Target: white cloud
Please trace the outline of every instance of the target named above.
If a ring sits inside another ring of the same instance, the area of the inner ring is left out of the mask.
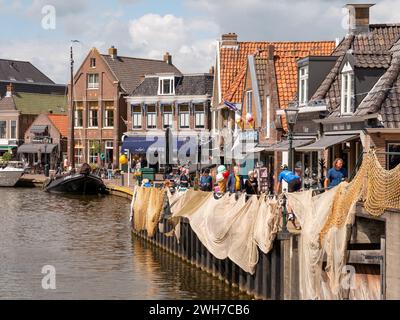
[[[168,51],[173,55],[173,63],[185,73],[196,72],[207,72],[214,62],[215,54],[215,41],[218,37],[219,31],[218,25],[207,20],[195,19],[189,20],[169,14],[163,16],[156,14],[148,14],[130,22],[129,30],[132,42],[131,47],[134,52],[142,56],[157,59],[161,59],[164,53]]]

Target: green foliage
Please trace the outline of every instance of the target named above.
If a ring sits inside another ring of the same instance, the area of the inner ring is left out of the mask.
[[[2,158],[4,162],[6,162],[11,161],[12,157],[12,154],[8,151],[5,153],[4,153]]]

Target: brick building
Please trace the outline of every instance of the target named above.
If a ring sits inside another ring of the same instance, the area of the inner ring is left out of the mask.
[[[210,107],[212,93],[213,79],[213,74],[190,74],[170,73],[157,73],[152,75],[146,75],[144,80],[133,92],[127,99],[128,107],[128,128],[122,149],[129,149],[132,154],[136,154],[144,156],[150,146],[154,142],[148,137],[156,137],[160,148],[165,144],[165,129],[170,128],[177,141],[176,147],[180,147],[187,138],[197,139],[201,132],[203,136],[209,132],[211,126]]]
[[[180,72],[173,64],[169,54],[165,55],[164,60],[153,60],[118,56],[117,48],[111,47],[107,55],[101,54],[96,48],[92,48],[74,76],[74,91],[75,127],[75,162],[78,166],[84,162],[97,163],[99,148],[105,156],[105,163],[112,163],[117,166],[119,156],[122,134],[126,132],[127,110],[125,97],[134,91],[144,78],[145,74],[156,72]],[[72,116],[70,107],[68,115]]]
[[[39,114],[51,112],[55,114],[60,114],[65,113],[67,108],[66,91],[66,86],[56,84],[39,70],[29,62],[3,59],[0,59],[0,156],[7,151],[12,151],[16,154],[16,150],[24,141],[24,134],[28,128]]]

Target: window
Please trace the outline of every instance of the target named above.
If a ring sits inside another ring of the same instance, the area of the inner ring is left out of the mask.
[[[150,129],[155,129],[157,126],[157,119],[156,106],[154,105],[152,106],[147,106],[147,128]]]
[[[112,163],[113,161],[113,148],[114,144],[113,141],[105,141],[105,157],[106,155],[105,162],[108,163]]]
[[[179,124],[180,128],[184,129],[190,127],[190,120],[189,105],[183,105],[179,106]]]
[[[174,79],[173,77],[169,77],[167,78],[159,78],[159,87],[158,94],[161,95],[173,95],[174,93]]]
[[[347,62],[342,70],[342,74],[341,78],[342,82],[341,89],[341,114],[344,115],[349,115],[353,113],[354,111],[354,73],[349,63]]]
[[[75,117],[74,121],[75,123],[74,122],[75,127],[80,128],[84,127],[83,126],[83,109],[76,109],[75,112]]]
[[[11,120],[10,123],[10,139],[17,139],[17,121],[15,120]]]
[[[97,159],[100,147],[100,143],[97,141],[89,141],[88,157],[89,163],[97,163]]]
[[[74,153],[75,163],[78,164],[82,164],[83,162],[83,147],[81,143],[79,141],[75,143]]]
[[[393,169],[398,165],[400,164],[400,147],[400,142],[398,143],[388,143],[387,148],[388,152],[394,152],[399,153],[399,154],[388,154],[387,159],[387,166],[389,170]]]
[[[5,121],[0,121],[0,139],[5,139],[7,138],[6,133],[7,135],[7,122]]]
[[[267,96],[266,104],[267,114],[266,128],[267,132],[266,134],[266,138],[270,138],[271,124],[271,100],[270,96]]]
[[[112,128],[114,125],[114,109],[109,108],[105,110],[105,115],[104,113],[105,120],[104,118],[105,127]]]
[[[90,66],[91,68],[95,68],[96,66],[96,58],[90,58]]]
[[[205,128],[205,113],[204,106],[203,104],[199,104],[194,106],[195,116],[195,128]]]
[[[88,85],[88,89],[98,89],[99,87],[99,74],[89,74],[87,75]]]
[[[299,73],[299,104],[304,106],[305,105],[307,104],[308,100],[308,66],[300,68]]]
[[[168,128],[172,128],[173,124],[173,117],[172,106],[164,106],[163,109],[163,127],[164,129]]]
[[[98,108],[96,107],[90,107],[89,112],[89,122],[88,127],[97,128],[98,126]]]
[[[135,106],[132,106],[132,128],[134,129],[138,129],[142,128],[142,113],[141,106],[139,105]]]
[[[247,113],[252,113],[252,92],[251,90],[246,92],[246,99]]]

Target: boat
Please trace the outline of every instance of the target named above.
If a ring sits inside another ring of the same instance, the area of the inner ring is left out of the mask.
[[[79,173],[72,173],[65,175],[57,176],[45,182],[44,186],[44,190],[48,192],[59,193],[82,194],[107,194],[108,192],[103,180],[99,177],[91,173],[89,165],[83,165]]]
[[[14,187],[17,183],[23,174],[25,169],[21,168],[13,167],[8,165],[6,166],[0,166],[0,187]]]

